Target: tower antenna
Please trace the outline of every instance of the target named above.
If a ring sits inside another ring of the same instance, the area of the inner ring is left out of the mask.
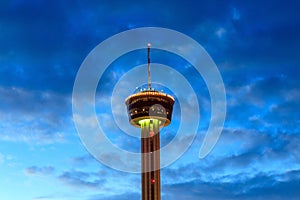
[[[147,46],[148,46],[148,90],[152,89],[151,88],[151,81],[150,66],[150,48],[151,44],[149,42]]]

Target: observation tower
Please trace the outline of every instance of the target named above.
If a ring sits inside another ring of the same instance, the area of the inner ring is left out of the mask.
[[[141,161],[142,167],[141,171],[142,193],[142,200],[161,200],[160,183],[160,128],[164,127],[170,124],[171,120],[174,102],[174,98],[168,94],[154,90],[151,86],[150,65],[150,44],[148,44],[148,86],[147,88],[130,96],[125,100],[130,124],[141,129]]]

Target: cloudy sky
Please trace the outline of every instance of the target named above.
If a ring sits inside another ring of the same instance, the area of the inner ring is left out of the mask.
[[[299,75],[300,17],[298,10],[300,5],[292,1],[169,1],[163,2],[157,1],[50,1],[3,0],[0,6],[0,189],[0,199],[8,200],[67,199],[93,200],[116,199],[120,200],[140,199],[140,175],[118,171],[110,168],[97,161],[87,150],[81,141],[74,124],[72,112],[72,91],[77,72],[86,56],[100,43],[111,36],[124,31],[141,27],[162,27],[172,29],[188,35],[204,47],[216,64],[224,81],[227,101],[227,112],[225,124],[220,139],[210,154],[203,159],[199,159],[198,154],[211,116],[209,92],[202,78],[186,60],[165,51],[153,50],[152,60],[172,67],[182,74],[191,84],[196,92],[201,113],[201,118],[195,139],[189,149],[174,163],[162,169],[162,199],[169,199],[280,199],[300,199],[300,193],[300,87]],[[105,132],[114,144],[129,151],[138,152],[140,146],[138,138],[130,136],[111,122],[110,98],[114,87],[122,76],[131,69],[146,62],[145,50],[130,53],[119,58],[111,64],[99,82],[96,101],[97,115],[104,125]],[[174,111],[174,122],[160,132],[163,147],[173,139],[180,123],[180,111],[178,103]],[[130,94],[135,88],[125,88]]]

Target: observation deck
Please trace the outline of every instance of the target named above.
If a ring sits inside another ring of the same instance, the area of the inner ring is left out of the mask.
[[[128,115],[130,124],[137,127],[141,127],[141,121],[147,119],[155,119],[159,120],[160,124],[159,126],[162,127],[169,125],[171,121],[172,114],[174,102],[174,98],[168,94],[151,89],[149,89],[134,94],[128,97],[125,101],[127,108]]]

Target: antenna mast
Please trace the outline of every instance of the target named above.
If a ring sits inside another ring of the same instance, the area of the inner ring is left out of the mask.
[[[147,46],[148,46],[148,90],[152,89],[151,88],[151,81],[150,66],[150,48],[151,44],[149,42]]]

